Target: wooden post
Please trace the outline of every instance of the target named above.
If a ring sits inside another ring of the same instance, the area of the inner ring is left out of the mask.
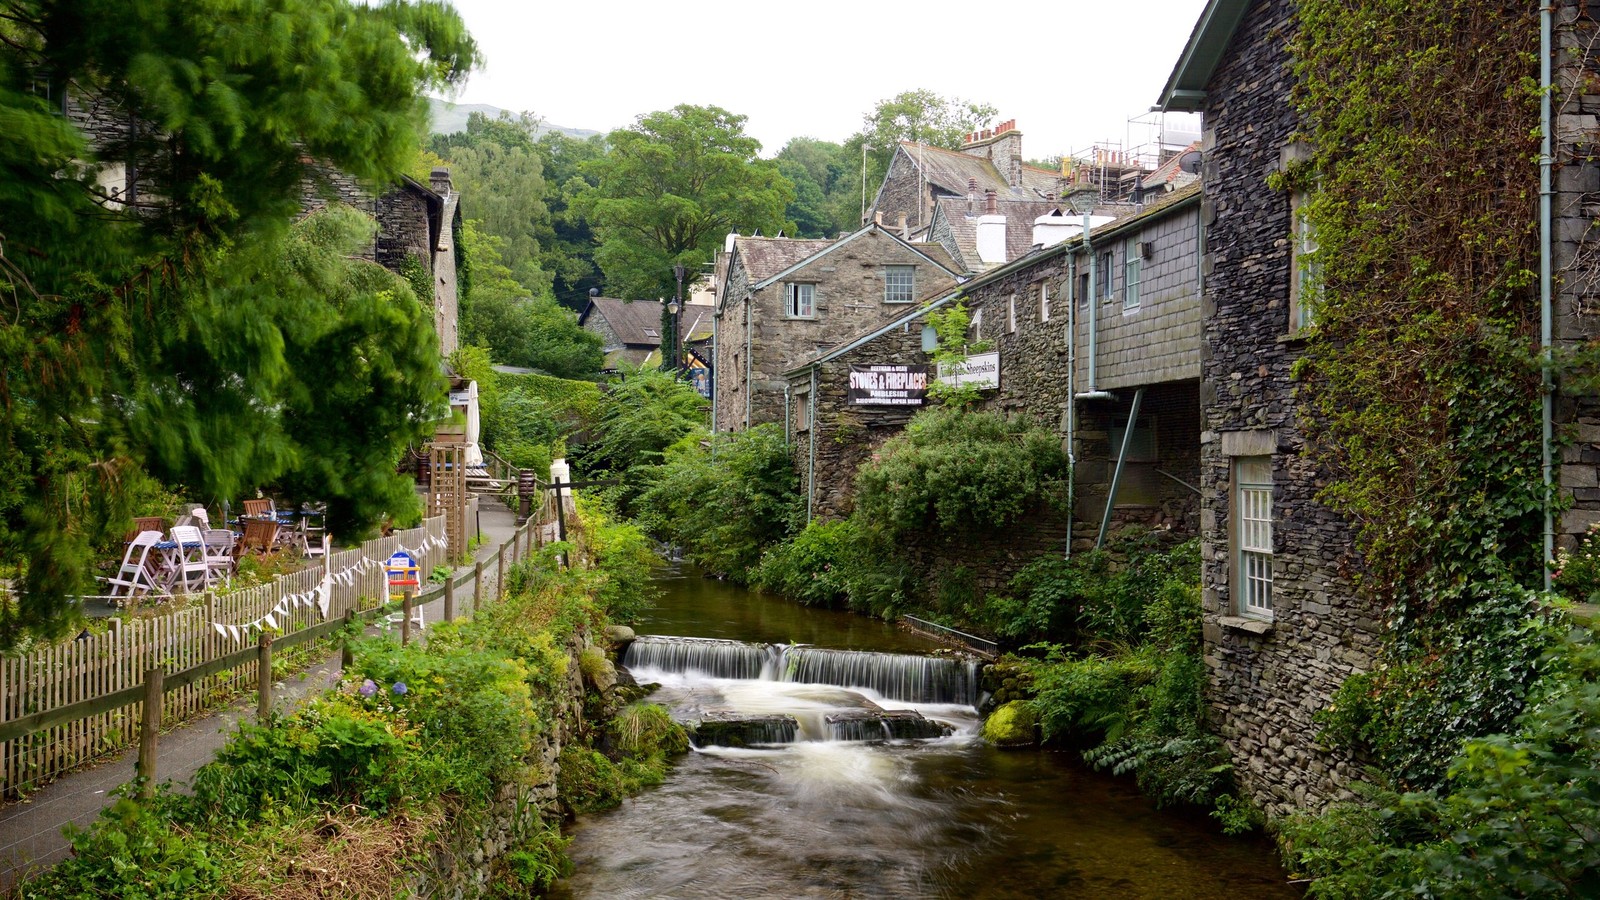
[[[348,669],[353,663],[353,652],[352,645],[354,637],[351,631],[356,620],[356,613],[354,609],[349,609],[344,612],[345,636],[342,644],[341,655],[341,669]]]
[[[505,592],[505,581],[506,567],[505,562],[506,548],[503,544],[497,555],[497,577],[494,596],[496,600],[503,599]]]
[[[141,724],[137,771],[145,780],[140,792],[142,797],[147,798],[153,796],[157,774],[158,736],[162,715],[163,688],[164,674],[160,667],[154,667],[145,672],[143,714]]]
[[[559,478],[554,481],[555,492],[555,498],[558,528],[557,535],[558,542],[564,542],[566,538],[566,531],[564,510],[563,493],[562,487],[563,483]]]
[[[413,603],[414,587],[408,586],[403,589],[402,605],[401,638],[403,646],[409,644],[410,639]]]
[[[444,608],[443,617],[446,622],[454,621],[455,615],[455,579],[453,574],[448,576],[444,584]]]
[[[258,723],[264,723],[270,718],[273,704],[272,649],[272,638],[270,634],[264,633],[260,635],[258,646],[258,704],[257,715]]]
[[[483,581],[483,564],[480,559],[475,563],[474,572],[474,583],[472,607],[473,612],[475,615],[482,603]]]

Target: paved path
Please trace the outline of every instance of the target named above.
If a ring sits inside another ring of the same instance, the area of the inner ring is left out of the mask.
[[[67,857],[71,848],[61,831],[68,823],[86,827],[111,800],[110,791],[134,778],[138,749],[131,748],[69,773],[22,800],[0,806],[0,893],[7,892],[18,879]],[[254,720],[255,696],[252,692],[212,715],[180,725],[159,737],[157,770],[161,779],[184,783],[219,750],[240,721]],[[337,652],[306,671],[275,684],[275,706],[292,706],[336,683],[341,675],[340,656]],[[513,513],[493,498],[481,497],[478,524],[485,539],[476,552],[477,559],[487,559],[515,530]],[[437,622],[443,615],[442,597],[423,606],[425,622]],[[465,609],[471,590],[469,581],[464,595],[458,592],[457,613]],[[490,590],[495,576],[495,567],[485,567],[485,591]]]

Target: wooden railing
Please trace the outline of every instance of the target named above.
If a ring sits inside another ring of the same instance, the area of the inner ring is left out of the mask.
[[[330,554],[317,566],[276,579],[271,583],[222,595],[208,595],[200,602],[148,616],[126,616],[110,620],[108,629],[0,659],[0,793],[9,798],[82,763],[132,744],[142,715],[142,691],[147,674],[154,668],[166,673],[160,723],[170,726],[207,712],[221,699],[249,690],[257,681],[255,636],[220,635],[212,623],[241,626],[273,613],[279,648],[334,636],[351,610],[370,618],[378,612],[369,608],[388,593],[384,570],[377,564],[401,548],[414,551],[425,543],[431,546],[417,554],[422,573],[447,563],[442,516],[420,526]],[[317,604],[290,599],[306,597],[325,584],[328,595],[326,620]],[[440,586],[424,596],[436,596],[445,590]]]

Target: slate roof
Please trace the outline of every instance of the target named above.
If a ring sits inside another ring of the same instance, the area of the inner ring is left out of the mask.
[[[939,198],[935,215],[947,221],[959,254],[958,267],[965,271],[976,271],[984,267],[979,258],[976,247],[977,216],[983,215],[984,204],[981,198],[971,208],[975,214],[969,217],[969,201],[964,196]],[[999,200],[997,204],[998,213],[1006,217],[1006,261],[1012,261],[1029,252],[1033,244],[1033,228],[1035,219],[1061,207],[1061,201],[1033,200]]]
[[[620,299],[604,297],[592,297],[579,319],[580,328],[595,313],[600,314],[627,347],[659,347],[662,309],[660,304],[647,301],[628,302]]]
[[[761,282],[812,256],[834,243],[834,239],[813,239],[773,238],[738,236],[735,240],[737,253],[751,283]]]
[[[1039,200],[1043,193],[1056,191],[1058,172],[1024,165],[1022,171],[1023,185],[1014,189],[1004,176],[988,158],[904,140],[899,146],[913,162],[919,162],[925,178],[942,191],[965,198],[969,189],[969,179],[977,180],[980,203],[985,190],[994,189],[1000,199]]]

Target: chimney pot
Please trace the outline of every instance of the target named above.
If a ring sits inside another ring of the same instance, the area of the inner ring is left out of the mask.
[[[985,193],[986,215],[995,215],[998,213],[996,192],[992,189],[987,189]]]
[[[875,224],[881,227],[883,224],[883,211],[876,211],[874,214],[874,224]]]

